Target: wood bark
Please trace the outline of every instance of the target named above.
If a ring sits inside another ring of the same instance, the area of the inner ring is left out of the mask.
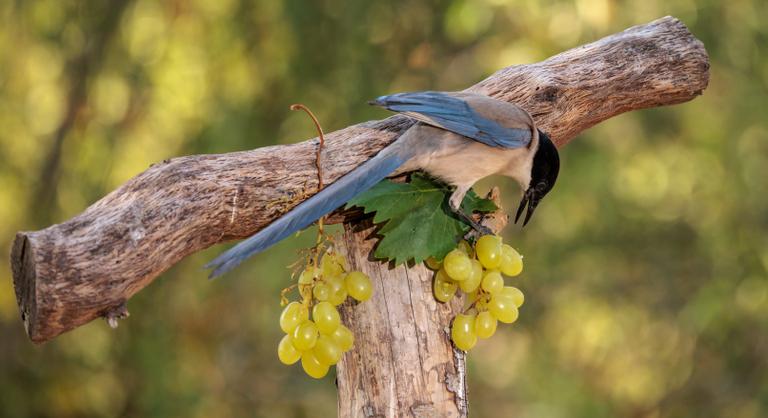
[[[432,286],[434,273],[421,264],[410,266],[402,265],[394,268],[372,259],[371,253],[376,241],[369,239],[376,229],[369,221],[352,225],[346,223],[339,251],[345,253],[352,267],[368,274],[374,285],[374,293],[371,300],[359,305],[345,304],[341,311],[344,322],[354,333],[356,340],[354,349],[346,353],[337,366],[338,406],[338,418],[379,417],[451,418],[468,416],[469,407],[467,394],[465,353],[455,348],[450,341],[450,323],[465,303],[460,291],[451,303],[440,303],[433,297]],[[494,188],[488,197],[496,203],[500,210],[486,216],[481,223],[495,232],[501,231],[508,222],[508,217],[501,206],[498,188]]]
[[[347,254],[352,267],[368,274],[374,285],[374,294],[370,301],[354,306],[345,304],[341,311],[344,322],[355,334],[355,347],[345,355],[337,366],[338,414],[339,418],[412,416],[421,417],[466,417],[465,365],[462,352],[456,350],[459,359],[455,359],[447,328],[451,320],[461,309],[462,299],[458,298],[448,304],[438,303],[432,295],[432,273],[421,264],[410,267],[403,265],[393,268],[386,264],[370,260],[370,253],[376,241],[369,239],[375,228],[369,224],[345,225],[345,233],[340,249]]]
[[[24,326],[31,340],[38,344],[101,316],[113,319],[126,315],[125,303],[129,298],[185,256],[221,242],[250,236],[314,193],[317,184],[315,161],[317,138],[293,145],[276,146],[226,154],[187,156],[164,161],[149,168],[68,221],[37,231],[18,232],[11,253],[14,284]],[[538,125],[560,146],[593,124],[629,110],[684,102],[698,96],[707,85],[709,64],[705,48],[678,19],[667,17],[565,52],[540,63],[507,67],[468,89],[515,103],[528,110]],[[394,116],[384,120],[361,123],[327,135],[323,161],[324,183],[329,184],[371,157],[414,123],[404,116]]]

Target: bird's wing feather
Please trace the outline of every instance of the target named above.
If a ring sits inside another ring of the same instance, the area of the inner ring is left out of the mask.
[[[210,262],[205,267],[213,270],[209,277],[214,278],[232,269],[249,257],[265,250],[291,234],[307,227],[320,218],[348,201],[360,193],[370,188],[393,172],[408,159],[407,150],[395,146],[391,146],[384,149],[371,159],[340,178],[288,212],[251,237],[239,243]]]
[[[495,121],[484,117],[477,112],[463,99],[446,93],[427,91],[426,92],[402,93],[379,97],[371,103],[385,108],[389,110],[401,113],[427,124],[453,132],[475,140],[490,146],[506,148],[520,148],[528,145],[531,141],[532,133],[530,129],[504,127]]]

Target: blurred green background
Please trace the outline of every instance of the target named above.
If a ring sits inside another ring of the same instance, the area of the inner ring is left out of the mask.
[[[465,88],[504,66],[538,61],[563,50],[668,14],[681,18],[705,44],[712,62],[710,86],[701,97],[683,105],[624,114],[590,129],[562,150],[563,169],[557,186],[525,231],[509,226],[506,238],[526,255],[526,270],[517,283],[528,296],[519,321],[478,346],[468,357],[471,410],[474,417],[768,417],[768,99],[768,2],[757,0],[713,1],[678,0],[474,1],[209,0],[7,1],[0,2],[0,249],[7,255],[16,230],[36,230],[68,219],[156,161],[185,154],[225,152],[298,141],[315,135],[305,115],[287,110],[291,102],[309,104],[329,131],[357,122],[386,117],[387,113],[364,104],[370,98],[397,91]],[[208,282],[201,268],[221,247],[187,258],[130,301],[131,317],[114,332],[99,320],[38,347],[26,340],[16,307],[7,256],[0,263],[0,417],[331,417],[336,407],[333,377],[317,382],[276,360],[278,297],[298,248],[313,240],[310,234],[281,244],[219,281]],[[509,180],[494,179],[478,189],[499,183],[511,208],[519,193]]]

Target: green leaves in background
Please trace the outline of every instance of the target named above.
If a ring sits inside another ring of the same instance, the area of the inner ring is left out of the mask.
[[[397,183],[385,180],[348,202],[347,207],[355,206],[364,208],[365,213],[375,212],[374,224],[386,223],[378,232],[382,237],[373,255],[378,258],[391,260],[398,264],[412,260],[418,263],[431,256],[441,260],[454,247],[459,238],[469,232],[470,226],[457,218],[449,207],[448,200],[452,191],[448,186],[437,182],[422,174],[412,175],[410,183]],[[478,197],[471,189],[462,202],[462,208],[466,213],[495,211],[497,207],[492,201]]]

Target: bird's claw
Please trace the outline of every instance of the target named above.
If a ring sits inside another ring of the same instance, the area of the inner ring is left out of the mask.
[[[492,235],[493,231],[489,228],[481,224],[476,221],[469,215],[463,211],[459,209],[459,210],[455,211],[458,216],[472,227],[480,236],[487,235]]]
[[[479,236],[490,235],[494,235],[493,231],[489,228],[483,225],[476,223],[475,224],[471,226],[481,235]]]

